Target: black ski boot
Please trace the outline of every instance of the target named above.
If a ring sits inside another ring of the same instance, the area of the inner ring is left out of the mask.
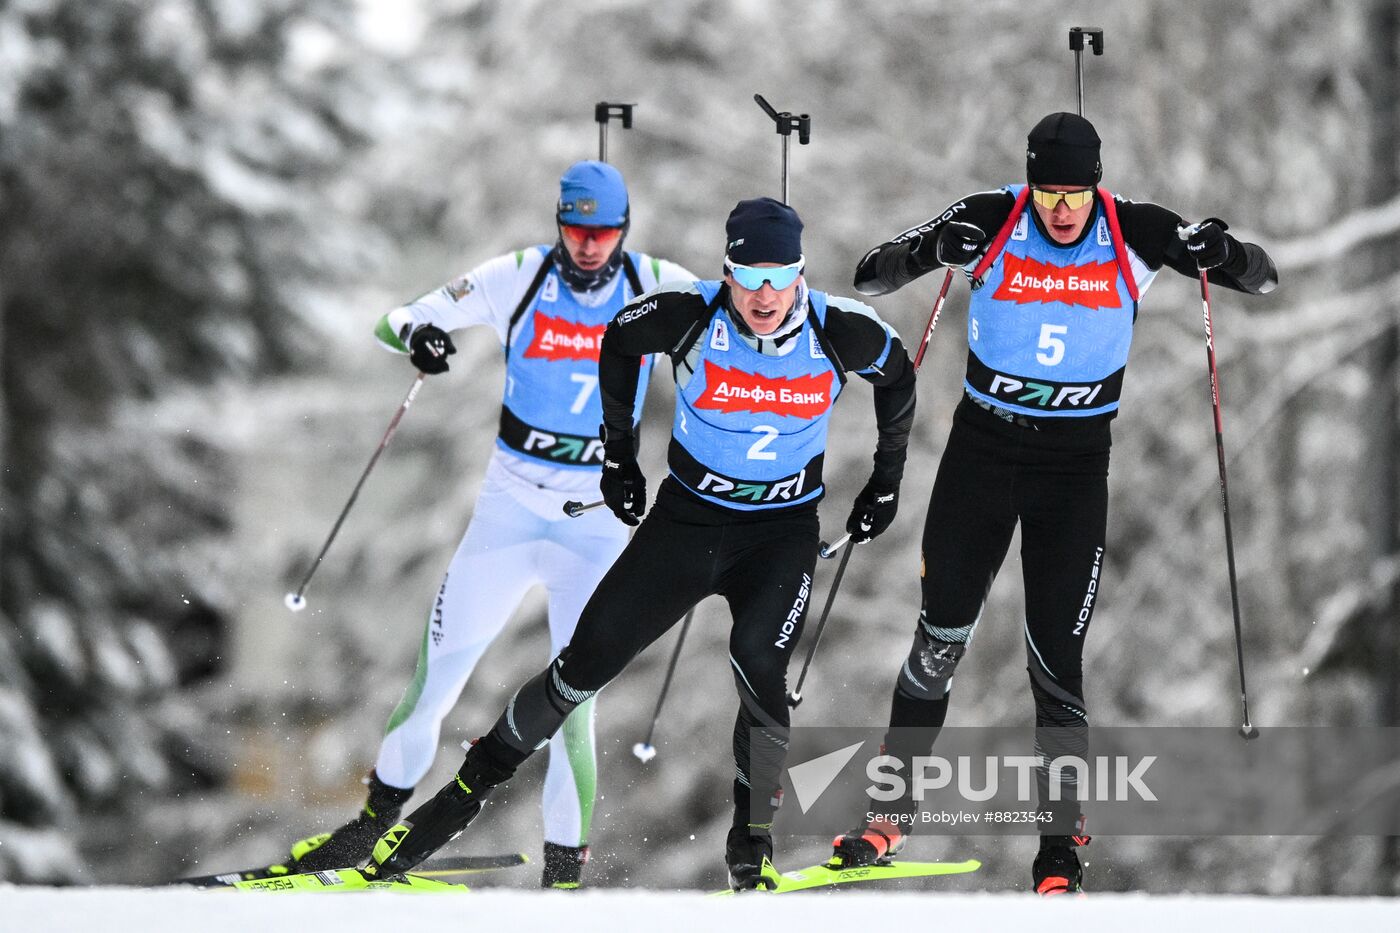
[[[1083,869],[1074,847],[1088,844],[1090,836],[1042,836],[1041,847],[1033,863],[1032,871],[1034,891],[1041,896],[1053,896],[1065,894],[1084,896],[1082,887]]]
[[[833,844],[832,864],[845,868],[864,867],[877,864],[886,864],[902,850],[907,841],[907,836],[900,823],[877,817],[834,839]]]
[[[588,861],[590,853],[588,846],[573,847],[556,844],[546,841],[544,845],[544,863],[541,886],[546,889],[575,890],[580,887],[582,871]]]
[[[382,835],[374,845],[368,864],[363,869],[364,874],[374,878],[389,879],[410,871],[447,843],[456,838],[479,813],[491,790],[511,776],[514,771],[497,764],[477,745],[473,744],[456,776],[432,798]]]
[[[752,890],[774,890],[778,886],[779,875],[772,863],[773,846],[771,836],[766,828],[739,825],[731,828],[727,837],[725,856],[731,890],[736,892]]]
[[[411,797],[413,790],[393,787],[381,781],[372,771],[366,780],[369,790],[366,805],[357,817],[329,834],[321,834],[296,842],[292,847],[293,871],[308,872],[356,866],[369,857],[377,839],[397,821],[404,803]]]

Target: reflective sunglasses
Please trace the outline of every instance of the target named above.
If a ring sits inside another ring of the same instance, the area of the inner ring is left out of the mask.
[[[1068,191],[1049,191],[1032,186],[1031,193],[1036,204],[1048,210],[1054,210],[1062,200],[1069,209],[1077,210],[1092,202],[1095,194],[1095,188],[1090,188]]]
[[[624,230],[620,227],[601,226],[571,225],[560,224],[562,236],[575,245],[580,245],[591,239],[604,249],[609,249],[615,246],[620,240]]]
[[[760,267],[736,264],[726,259],[724,265],[726,273],[732,277],[736,283],[747,290],[754,291],[760,290],[766,282],[779,291],[791,286],[802,273],[805,265],[805,256],[788,265],[769,267]]]

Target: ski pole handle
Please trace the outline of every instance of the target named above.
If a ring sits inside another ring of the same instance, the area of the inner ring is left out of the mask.
[[[605,500],[600,500],[588,503],[585,503],[575,500],[566,501],[563,506],[563,510],[568,517],[575,518],[580,516],[586,512],[601,507],[605,504]]]
[[[851,538],[851,534],[847,533],[832,543],[822,542],[819,551],[819,557],[822,559],[830,559],[834,557],[836,553],[848,544]]]

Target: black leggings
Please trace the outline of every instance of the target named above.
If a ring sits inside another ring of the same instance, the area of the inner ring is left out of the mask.
[[[820,530],[814,505],[771,512],[733,513],[705,505],[667,479],[660,488],[656,504],[585,606],[571,641],[550,666],[520,689],[486,740],[488,754],[511,767],[545,744],[570,712],[613,680],[642,650],[666,633],[691,607],[710,594],[724,595],[731,608],[730,660],[740,700],[734,731],[736,824],[770,824],[789,739],[789,709],[786,702],[786,669],[800,636],[809,600]]]
[[[889,736],[890,753],[901,757],[926,754],[945,718],[952,675],[972,639],[989,590],[1006,553],[1017,523],[1021,525],[1027,662],[1038,727],[1060,727],[1037,733],[1047,755],[1082,754],[1087,747],[1082,665],[1083,649],[1093,611],[1100,597],[1106,530],[1110,436],[1107,421],[1057,423],[1040,429],[1006,422],[965,398],[959,405],[933,488],[923,536],[922,605],[913,646],[896,682],[890,723],[907,731]],[[1062,819],[1056,819],[1055,832],[1065,832]]]

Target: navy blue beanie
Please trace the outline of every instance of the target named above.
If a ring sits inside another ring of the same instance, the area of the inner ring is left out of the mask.
[[[730,214],[726,223],[726,255],[731,262],[742,265],[751,265],[764,262],[786,264],[797,262],[802,257],[801,236],[803,224],[795,211],[785,204],[770,197],[740,201]]]

